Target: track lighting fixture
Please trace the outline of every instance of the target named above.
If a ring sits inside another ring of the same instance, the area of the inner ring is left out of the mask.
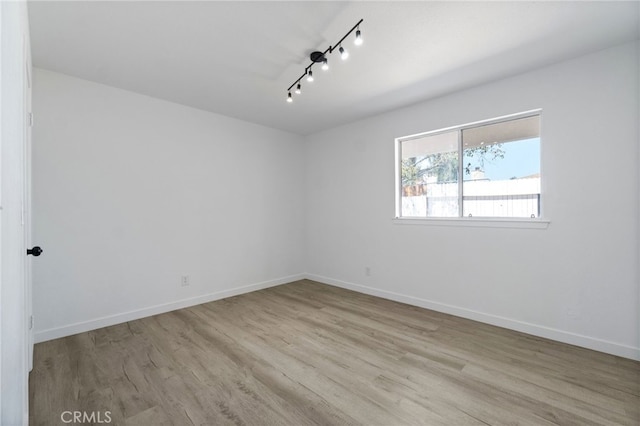
[[[358,46],[362,44],[362,37],[359,25],[364,21],[361,19],[333,46],[329,46],[324,52],[316,51],[312,52],[310,55],[311,64],[306,67],[303,75],[301,76],[287,89],[288,93],[287,102],[292,102],[291,90],[295,85],[295,94],[301,94],[301,87],[300,82],[306,75],[308,83],[314,80],[311,68],[315,63],[322,63],[321,68],[324,72],[329,69],[327,55],[333,53],[336,45],[340,48],[338,50],[342,59],[344,60],[348,58],[349,54],[346,49],[343,48],[341,44],[354,30],[357,30],[355,36],[354,44]]]

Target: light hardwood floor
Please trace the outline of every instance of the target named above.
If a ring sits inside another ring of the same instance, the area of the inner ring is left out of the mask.
[[[640,425],[640,363],[625,359],[305,280],[43,343],[37,344],[30,382],[31,425],[58,425],[63,411],[101,412],[103,422],[106,410],[110,412],[111,424],[144,426],[173,425],[464,425],[468,424],[577,425]]]

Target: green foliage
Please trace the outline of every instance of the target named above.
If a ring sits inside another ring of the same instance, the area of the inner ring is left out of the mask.
[[[464,149],[464,156],[475,160],[481,169],[484,170],[485,164],[487,162],[493,162],[500,159],[504,159],[505,153],[504,149],[502,149],[502,144],[494,144],[490,145],[483,145],[470,149]],[[465,167],[465,173],[469,176],[472,163],[470,161]]]
[[[402,161],[402,186],[413,185],[425,182],[428,176],[436,176],[438,182],[457,181],[458,170],[457,161],[457,152],[448,152],[446,153],[439,153],[421,157],[413,157]]]
[[[436,177],[435,181],[439,183],[454,182],[458,180],[458,152],[446,152],[444,153],[437,153],[419,157],[414,157],[402,160],[402,185],[407,186],[425,183],[428,177]],[[490,144],[464,150],[464,156],[473,160],[479,164],[480,168],[484,169],[485,163],[495,161],[504,158],[505,152],[502,148],[501,144]],[[468,162],[464,169],[467,175],[471,173],[471,167],[472,163]]]

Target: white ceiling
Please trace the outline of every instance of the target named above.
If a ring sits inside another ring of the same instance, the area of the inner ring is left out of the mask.
[[[34,66],[300,134],[308,134],[434,97],[640,38],[640,2],[367,2],[176,1],[108,2],[84,1],[28,1]],[[362,17],[363,46],[354,47],[352,36],[343,43],[352,55],[343,63],[336,52],[329,57],[331,68],[326,72],[314,67],[315,83],[303,85],[303,94],[286,103],[286,89],[304,72],[310,51],[323,50],[340,39]]]

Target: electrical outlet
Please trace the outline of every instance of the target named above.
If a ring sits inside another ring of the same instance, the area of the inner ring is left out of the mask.
[[[365,269],[365,276],[371,276],[371,268],[368,266],[366,266]]]
[[[181,286],[189,286],[190,284],[190,279],[188,275],[182,275],[181,278]]]

